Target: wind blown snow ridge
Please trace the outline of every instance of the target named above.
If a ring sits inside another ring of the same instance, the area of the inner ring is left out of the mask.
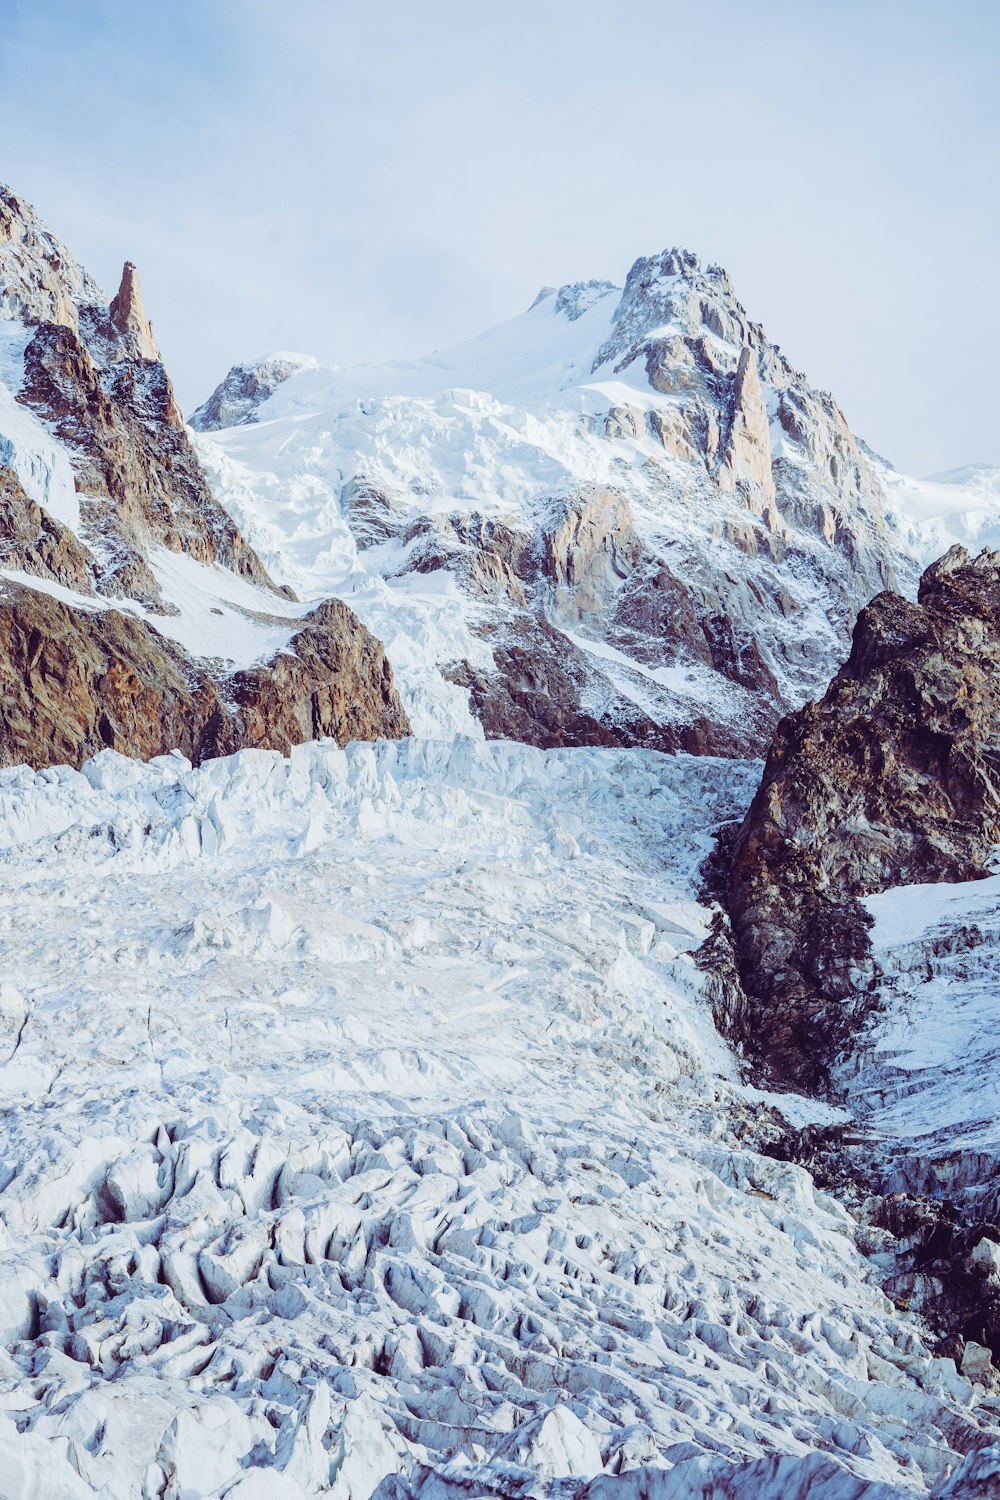
[[[963,1452],[986,1443],[974,1387],[926,1350],[918,1323],[893,1310],[854,1244],[850,1217],[800,1169],[752,1148],[762,1108],[715,1029],[703,980],[691,958],[711,919],[693,895],[712,827],[743,812],[760,769],[754,764],[605,750],[543,752],[507,743],[409,741],[365,746],[303,745],[288,758],[252,750],[193,769],[176,755],[143,766],[106,752],[82,770],[0,771],[4,1153],[0,1450],[6,1496],[211,1497],[246,1500],[416,1495],[736,1496],[882,1500],[942,1483]],[[801,1121],[810,1107],[788,1097],[782,1106]]]

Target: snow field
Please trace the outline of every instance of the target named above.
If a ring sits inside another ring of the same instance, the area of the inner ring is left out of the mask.
[[[252,750],[193,769],[175,755],[142,766],[105,752],[82,770],[0,771],[0,1087],[5,1123],[0,1181],[0,1450],[6,1495],[204,1500],[407,1494],[718,1495],[857,1497],[923,1492],[983,1436],[978,1389],[929,1356],[916,1322],[894,1313],[853,1244],[849,1217],[798,1168],[757,1154],[747,1143],[759,1104],[714,1028],[692,953],[710,917],[694,900],[695,873],[716,825],[745,807],[760,769],[750,764],[610,751],[541,752],[498,742],[414,740],[374,746],[303,745],[288,758]]]

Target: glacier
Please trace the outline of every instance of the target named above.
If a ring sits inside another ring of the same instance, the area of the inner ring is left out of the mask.
[[[824,1105],[755,1091],[715,1026],[705,977],[692,960],[713,919],[699,899],[699,869],[716,826],[741,814],[759,777],[759,764],[595,749],[553,751],[461,738],[244,752],[194,768],[176,754],[142,765],[105,751],[82,769],[0,770],[3,1160],[0,1205],[0,1446],[3,1495],[182,1500],[428,1495],[825,1497],[840,1500],[948,1492],[995,1461],[996,1400],[931,1350],[921,1320],[894,1307],[856,1243],[851,1216],[802,1169],[760,1150],[763,1125],[831,1118]]]

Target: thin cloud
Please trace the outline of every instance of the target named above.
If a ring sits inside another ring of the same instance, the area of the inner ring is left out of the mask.
[[[634,256],[677,242],[727,266],[748,309],[816,383],[834,390],[856,429],[902,466],[925,472],[975,460],[997,460],[993,353],[1000,331],[991,273],[998,227],[995,194],[998,12],[973,0],[953,15],[923,0],[813,7],[767,0],[750,8],[733,0],[634,0],[628,7],[571,0],[478,9],[441,0],[419,7],[393,0],[367,7],[304,0],[280,13],[256,0],[136,8],[115,0],[30,4],[14,0],[0,57],[0,123],[6,148],[4,171],[108,287],[127,255],[139,264],[153,318],[183,402],[190,409],[236,359],[274,347],[305,347],[327,362],[350,363],[437,348],[521,310],[541,284],[594,275],[622,280]]]

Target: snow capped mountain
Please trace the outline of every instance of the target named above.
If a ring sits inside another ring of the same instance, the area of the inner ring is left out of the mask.
[[[747,317],[725,272],[677,249],[637,261],[623,282],[546,287],[520,317],[427,358],[344,371],[286,352],[234,367],[184,428],[131,264],[110,301],[20,199],[0,190],[0,242],[0,1458],[2,1500],[467,1500],[479,1496],[572,1500],[979,1500],[1000,1486],[1000,1239],[994,1094],[997,880],[898,889],[900,878],[937,878],[956,838],[985,870],[995,831],[992,559],[945,558],[941,599],[912,603],[918,571],[942,542],[990,538],[999,524],[997,471],[978,467],[920,482],[894,473]],[[825,703],[784,721],[759,787],[776,719],[826,688],[860,606],[876,595]],[[804,1062],[799,1005],[822,1042],[823,1097]],[[730,850],[742,819],[754,865],[741,873]],[[740,879],[757,915],[739,932]],[[784,1070],[761,1053],[785,1036]],[[903,831],[910,862],[886,858]]]
[[[528,312],[452,349],[382,367],[300,370],[252,405],[253,423],[204,434],[197,445],[214,491],[276,574],[306,596],[325,590],[346,598],[387,647],[412,722],[423,733],[457,729],[548,744],[629,744],[760,754],[779,715],[819,692],[843,654],[857,608],[886,585],[911,590],[951,513],[971,503],[969,485],[922,487],[897,475],[854,438],[834,398],[814,390],[744,312],[725,273],[680,250],[636,261],[622,289],[600,281],[544,290]],[[249,378],[239,366],[201,412]]]

